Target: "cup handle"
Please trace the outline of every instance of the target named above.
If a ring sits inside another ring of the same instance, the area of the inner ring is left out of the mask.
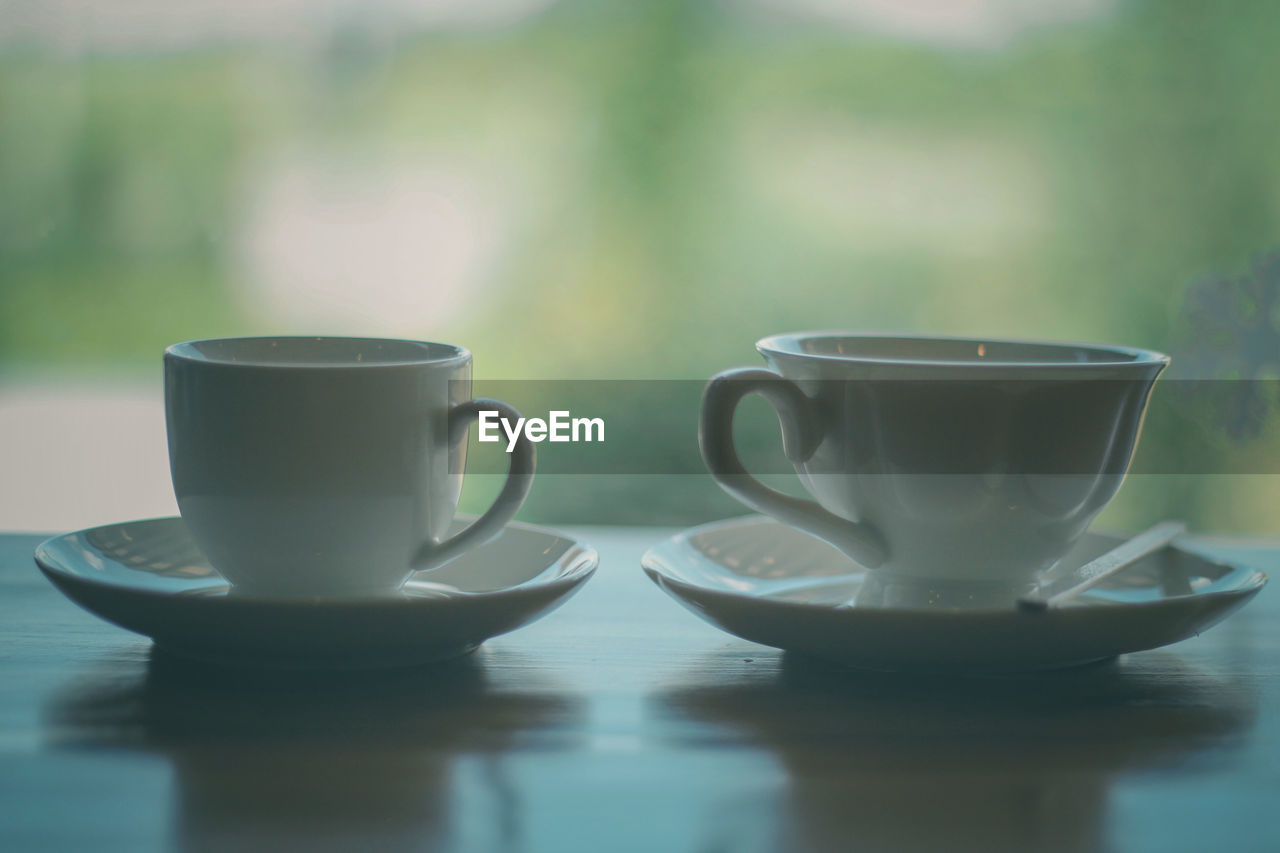
[[[498,535],[506,524],[510,522],[526,498],[531,487],[536,461],[534,444],[522,432],[510,454],[507,477],[502,489],[489,509],[463,530],[438,544],[426,542],[414,557],[413,566],[419,570],[437,567],[472,547],[483,544]],[[522,418],[515,408],[501,401],[485,398],[478,398],[451,408],[448,419],[449,443],[452,448],[465,439],[465,435],[472,422],[477,420],[481,411],[497,411],[511,423]]]
[[[733,420],[739,402],[748,394],[759,393],[771,403],[778,415],[782,431],[783,448],[788,460],[797,465],[810,458],[823,439],[814,402],[794,383],[770,371],[757,368],[737,368],[714,375],[704,392],[699,430],[699,442],[703,458],[716,482],[730,495],[750,508],[817,536],[834,545],[868,568],[878,567],[887,560],[888,550],[879,532],[869,524],[851,522],[828,511],[813,501],[796,498],[766,486],[747,472],[736,452],[733,437]]]

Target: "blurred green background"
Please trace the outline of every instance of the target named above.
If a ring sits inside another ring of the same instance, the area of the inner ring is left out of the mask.
[[[261,333],[335,333],[410,336],[465,344],[475,352],[478,378],[703,378],[724,367],[758,362],[751,344],[768,333],[807,328],[850,328],[1115,342],[1179,352],[1198,336],[1186,289],[1209,276],[1250,276],[1251,263],[1280,243],[1280,3],[1080,0],[730,1],[583,2],[430,0],[392,3],[130,5],[20,4],[0,20],[0,367],[9,390],[130,377],[151,388],[163,346],[180,339]],[[540,480],[523,517],[537,520],[688,523],[740,511],[704,476]],[[1105,520],[1120,527],[1180,514],[1203,528],[1271,533],[1280,493],[1275,476],[1132,477]],[[692,441],[696,411],[647,411],[656,459],[671,440]],[[763,454],[776,440],[776,424],[757,400],[741,416]],[[1176,452],[1184,428],[1149,420],[1143,451]],[[1267,334],[1279,320],[1257,299],[1240,309],[1241,323]],[[10,444],[37,426],[16,417],[4,422]],[[473,509],[487,499],[483,482],[465,496]]]

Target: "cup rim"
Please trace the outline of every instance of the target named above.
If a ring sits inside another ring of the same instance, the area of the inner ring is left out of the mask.
[[[783,333],[768,336],[757,341],[756,348],[762,355],[774,355],[839,364],[857,364],[871,366],[954,368],[967,370],[998,369],[1033,369],[1072,370],[1106,368],[1165,367],[1171,362],[1170,357],[1157,351],[1119,345],[1061,341],[994,337],[976,337],[854,330],[820,330]],[[804,351],[803,342],[815,339],[878,340],[884,341],[931,342],[974,345],[975,357],[966,359],[915,358],[881,355],[833,354]],[[1004,346],[1033,346],[1044,349],[1060,349],[1064,355],[1069,351],[1085,351],[1110,357],[1086,361],[1063,359],[1052,359],[1016,361],[989,359],[975,355],[981,344]]]
[[[436,366],[466,363],[472,358],[471,352],[463,346],[438,342],[409,339],[334,335],[268,335],[197,339],[172,344],[165,348],[163,356],[191,363],[225,367],[292,370],[337,369],[372,369],[429,365]],[[306,362],[302,361],[275,361],[257,358],[244,359],[217,357],[201,350],[199,345],[210,344],[224,345],[247,344],[261,344],[282,341],[328,341],[352,344],[394,344],[409,347],[427,348],[420,358],[399,358],[364,361],[347,359]]]

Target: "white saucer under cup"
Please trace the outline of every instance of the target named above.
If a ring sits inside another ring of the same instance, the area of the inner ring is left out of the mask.
[[[167,429],[174,491],[191,537],[213,566],[243,594],[257,597],[346,599],[390,595],[414,572],[434,568],[499,534],[527,496],[535,464],[533,445],[522,435],[510,455],[507,482],[491,507],[468,528],[450,534],[462,486],[468,425],[486,410],[515,420],[519,413],[499,400],[471,400],[471,355],[464,347],[421,341],[331,337],[266,337],[195,341],[169,346],[164,355]]]
[[[662,542],[644,555],[642,565],[654,583],[700,618],[745,640],[867,669],[972,673],[1046,669],[1077,665],[1170,644],[1203,632],[1241,607],[1267,583],[1266,574],[1250,567],[1219,561],[1181,542],[1147,555],[1060,606],[1037,614],[1018,611],[1007,591],[987,602],[961,600],[960,587],[944,582],[932,596],[916,586],[904,597],[885,589],[866,597],[860,593],[878,582],[878,570],[867,570],[824,541],[769,518],[753,516],[696,527]],[[1089,532],[1062,558],[1062,567],[1083,565],[1124,541],[1120,538]]]
[[[172,517],[102,526],[52,538],[36,548],[35,559],[42,572],[71,600],[103,619],[153,639],[163,650],[179,656],[235,667],[305,669],[369,669],[421,665],[466,654],[489,638],[514,630],[545,615],[573,595],[592,574],[599,560],[595,551],[572,538],[543,527],[511,522],[494,538],[433,571],[415,574],[395,593],[377,597],[304,600],[237,595],[193,543],[183,519]],[[448,532],[456,533],[475,519],[462,515]]]

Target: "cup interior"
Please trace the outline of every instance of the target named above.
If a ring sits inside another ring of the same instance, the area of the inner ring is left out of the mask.
[[[469,355],[464,348],[448,344],[410,340],[324,336],[318,337],[261,337],[216,339],[187,342],[173,345],[165,351],[169,355],[187,360],[217,364],[231,364],[253,366],[367,366],[420,364],[465,359]]]
[[[815,332],[778,335],[763,339],[757,346],[763,353],[888,364],[1040,366],[1111,365],[1153,364],[1168,361],[1162,354],[1126,347],[981,339],[867,335],[837,332]]]

